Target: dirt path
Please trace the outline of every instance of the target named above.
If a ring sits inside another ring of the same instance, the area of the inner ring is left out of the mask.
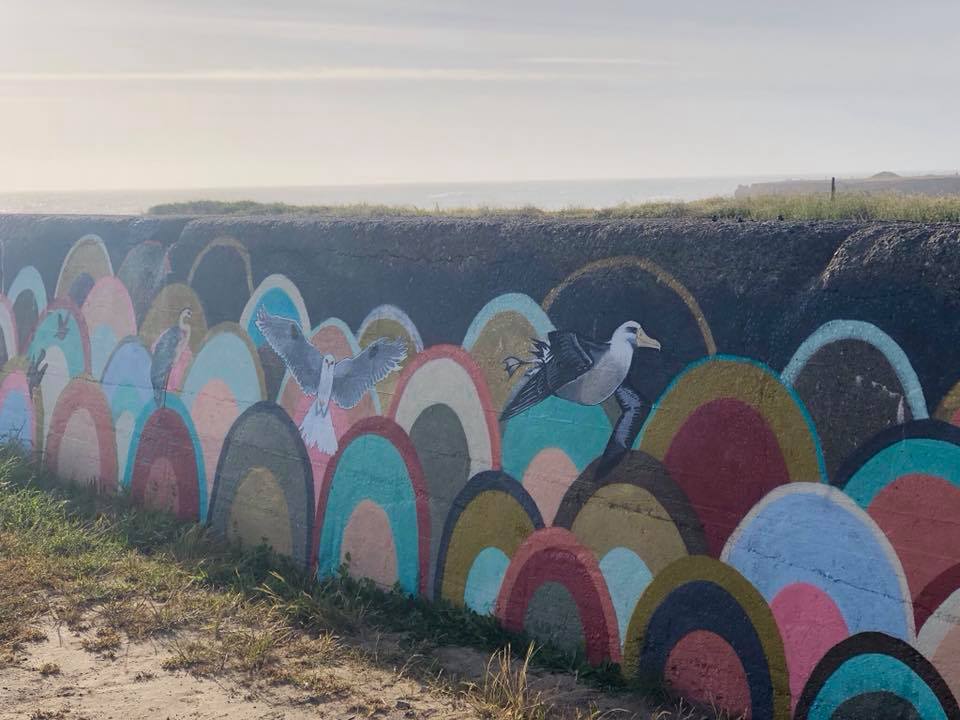
[[[240,677],[199,678],[182,671],[167,671],[161,666],[170,649],[153,642],[124,644],[112,659],[93,654],[81,647],[82,637],[68,630],[48,628],[47,640],[27,645],[22,663],[0,670],[0,717],[4,720],[200,720],[329,719],[473,718],[479,715],[459,702],[415,681],[378,668],[351,666],[330,668],[329,693],[299,691],[288,686],[263,686]]]

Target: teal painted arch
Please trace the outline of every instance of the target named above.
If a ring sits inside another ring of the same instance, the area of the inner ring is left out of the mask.
[[[219,380],[228,386],[241,413],[249,407],[266,398],[258,359],[247,340],[229,328],[218,327],[208,335],[189,367],[180,395],[188,408],[192,408],[197,397],[210,381]]]
[[[546,337],[549,332],[555,329],[554,325],[539,304],[527,295],[520,293],[507,293],[490,300],[477,314],[472,321],[462,341],[462,347],[469,351],[476,342],[486,325],[497,315],[504,312],[515,312],[523,316],[531,325],[541,338]]]
[[[960,489],[960,446],[948,441],[931,438],[915,437],[901,440],[880,450],[857,470],[844,485],[843,491],[863,508],[867,508],[878,494],[888,485],[904,475],[917,474],[938,476]]]
[[[528,467],[535,457],[544,450],[557,449],[562,450],[580,472],[603,452],[612,432],[610,421],[602,406],[585,406],[552,396],[507,421],[502,433],[502,468],[504,472],[521,482]]]
[[[356,507],[365,500],[373,502],[384,511],[388,519],[396,552],[398,581],[405,592],[415,596],[420,590],[420,530],[418,522],[417,498],[408,466],[400,450],[387,438],[375,433],[363,433],[356,436],[342,449],[328,487],[326,501],[323,507],[318,552],[317,573],[320,578],[334,576],[341,563],[341,551],[344,532]]]
[[[919,420],[928,418],[928,410],[923,390],[918,377],[904,350],[887,334],[871,323],[861,321],[837,319],[824,324],[805,340],[796,351],[781,374],[783,381],[792,387],[809,360],[822,348],[834,342],[849,340],[864,342],[872,346],[884,355],[896,374],[905,394],[906,400],[913,418]]]
[[[246,331],[256,347],[260,347],[266,341],[255,324],[257,313],[261,307],[271,314],[295,320],[302,329],[310,327],[309,315],[300,291],[292,281],[279,273],[266,277],[255,290],[248,301],[241,315],[239,324]]]
[[[58,301],[49,305],[40,317],[26,353],[27,357],[37,357],[40,351],[54,346],[60,349],[66,359],[69,376],[73,378],[89,370],[90,348],[86,325],[81,315],[75,311],[75,305],[65,301]],[[66,318],[66,333],[60,338],[60,323],[62,318]]]
[[[48,303],[47,292],[42,277],[35,267],[29,265],[20,269],[14,278],[6,294],[12,304],[16,302],[17,297],[25,290],[30,290],[36,299],[38,313],[42,314]]]

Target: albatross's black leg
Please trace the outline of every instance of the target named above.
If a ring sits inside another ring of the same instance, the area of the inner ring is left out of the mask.
[[[632,387],[625,383],[615,391],[616,399],[621,408],[622,413],[615,426],[596,471],[596,478],[603,478],[619,464],[631,449],[649,410],[651,403]]]

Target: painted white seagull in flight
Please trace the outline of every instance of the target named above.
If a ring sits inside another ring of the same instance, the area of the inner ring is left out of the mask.
[[[337,361],[333,355],[322,353],[307,340],[298,323],[285,317],[271,315],[261,308],[257,315],[256,326],[296,380],[304,394],[316,397],[300,425],[300,431],[306,445],[315,447],[322,453],[332,455],[336,453],[338,446],[330,412],[330,401],[335,402],[340,408],[350,409],[359,403],[363,395],[392,372],[400,369],[400,364],[406,357],[406,343],[401,339],[379,338],[354,357]]]

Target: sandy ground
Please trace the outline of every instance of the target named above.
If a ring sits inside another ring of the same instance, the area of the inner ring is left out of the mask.
[[[196,677],[184,671],[168,671],[161,664],[171,656],[170,642],[125,643],[112,659],[89,652],[81,646],[82,635],[61,627],[47,626],[45,640],[27,645],[17,666],[0,669],[0,720],[285,720],[318,719],[342,720],[419,718],[468,720],[480,717],[476,710],[457,698],[404,675],[403,667],[352,664],[329,668],[331,692],[314,694],[285,685],[268,685],[234,673],[214,678]],[[610,697],[577,681],[571,674],[530,671],[530,686],[561,708],[589,707],[602,713],[604,720],[652,717],[651,710],[639,697]],[[434,652],[439,674],[452,678],[480,679],[486,666],[487,656],[471,648],[446,647]],[[388,653],[394,639],[377,638],[376,644]],[[44,674],[44,665],[55,666],[59,672]]]
[[[245,720],[383,718],[471,718],[477,716],[467,708],[454,706],[454,700],[414,681],[377,668],[333,668],[331,673],[342,673],[352,689],[326,697],[311,695],[285,686],[271,687],[249,686],[240,678],[200,679],[182,671],[172,672],[162,669],[161,662],[171,654],[156,643],[126,644],[113,659],[102,658],[81,648],[79,636],[67,630],[49,628],[46,641],[30,644],[20,665],[0,670],[0,717],[4,720],[181,720],[212,720],[216,719]],[[59,666],[60,673],[45,675],[40,672],[46,662]]]

